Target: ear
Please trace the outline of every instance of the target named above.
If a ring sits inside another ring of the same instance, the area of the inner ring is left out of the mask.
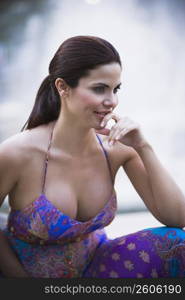
[[[55,85],[60,95],[61,95],[67,92],[68,88],[68,86],[65,81],[65,80],[61,78],[57,78],[55,81]]]

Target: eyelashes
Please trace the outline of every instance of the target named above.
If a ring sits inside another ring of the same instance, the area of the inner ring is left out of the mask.
[[[120,87],[116,87],[118,88],[115,88],[117,94],[118,90],[120,90]]]
[[[91,89],[97,93],[102,94],[105,92],[105,87],[99,86],[100,87],[95,87]],[[116,87],[114,90],[114,94],[116,94],[120,88],[121,87]]]

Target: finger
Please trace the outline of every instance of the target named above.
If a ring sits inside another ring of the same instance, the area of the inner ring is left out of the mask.
[[[107,122],[112,119],[116,121],[117,123],[121,118],[119,116],[113,113],[110,113],[106,115],[103,119],[100,125],[102,127],[106,126]]]
[[[107,114],[103,119],[100,125],[101,127],[105,127],[110,119],[112,118],[112,114],[110,113],[111,114]]]
[[[120,120],[119,125],[119,126],[116,131],[115,131],[111,137],[112,139],[116,141],[117,140],[120,138],[120,134],[125,133],[127,131],[128,133],[127,129],[132,128],[133,128],[133,124],[127,120],[122,120],[122,123]]]
[[[115,142],[117,137],[123,129],[124,128],[128,127],[128,121],[126,121],[123,119],[122,119],[117,122],[115,127],[113,131],[112,128],[110,134],[109,139],[112,140],[114,142]]]
[[[119,127],[116,127],[114,131],[113,131],[111,135],[110,133],[110,140],[111,140],[115,141],[117,137],[118,137],[120,133],[123,129]]]
[[[108,140],[110,141],[112,137],[112,136],[114,133],[117,127],[117,124],[116,124],[113,126],[112,127],[109,134]]]
[[[117,130],[114,135],[110,138],[109,143],[110,146],[115,144],[119,139],[119,138],[121,135],[121,133],[119,133],[123,130],[120,131],[120,128],[119,131]]]
[[[127,128],[123,128],[122,131],[121,130],[119,137],[118,135],[118,139],[121,139],[122,138],[127,134],[132,131],[136,129],[136,128],[135,124],[134,126],[131,126]]]
[[[127,132],[128,134],[128,128],[124,128],[115,136],[114,140],[115,139],[116,141],[123,137]]]

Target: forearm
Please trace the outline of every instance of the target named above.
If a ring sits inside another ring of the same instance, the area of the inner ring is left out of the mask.
[[[1,230],[0,231],[0,269],[5,277],[14,277],[12,278],[19,277],[28,277],[28,276],[23,268],[23,267],[17,258],[15,254],[10,247],[8,240]]]
[[[168,172],[162,165],[153,150],[151,146],[147,143],[142,146],[136,149],[135,149],[139,155],[142,160],[146,170],[152,191],[153,199],[155,205],[161,217],[162,222],[169,226],[185,227],[185,197],[180,189]]]

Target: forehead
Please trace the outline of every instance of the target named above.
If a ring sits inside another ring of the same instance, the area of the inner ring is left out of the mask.
[[[89,71],[89,75],[85,77],[80,79],[79,83],[83,84],[87,83],[91,83],[102,82],[111,81],[115,82],[120,81],[121,71],[121,66],[118,64],[120,63],[110,63],[112,64],[107,64],[98,66],[97,68]]]

